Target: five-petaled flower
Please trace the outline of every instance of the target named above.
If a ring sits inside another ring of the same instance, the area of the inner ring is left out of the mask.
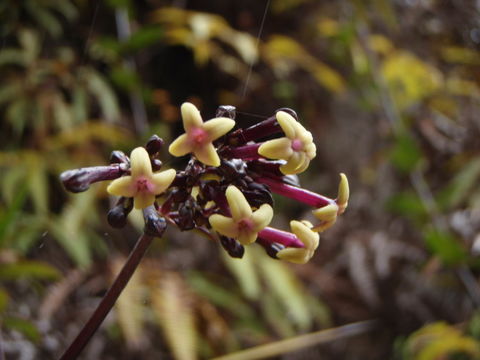
[[[231,217],[218,214],[210,215],[209,222],[214,230],[223,235],[237,240],[243,245],[247,245],[253,243],[257,239],[258,233],[263,229],[271,222],[273,215],[273,211],[271,206],[267,204],[262,204],[257,210],[253,211],[250,206],[245,197],[237,187],[230,185],[226,191],[226,197],[231,213]]]
[[[170,185],[176,176],[176,172],[174,169],[153,173],[150,158],[144,147],[137,147],[131,152],[130,161],[130,175],[124,176],[114,180],[108,187],[107,190],[112,195],[134,198],[134,208],[139,209],[146,208],[154,203],[156,195],[162,194]]]
[[[293,116],[284,111],[277,111],[276,118],[286,136],[281,138],[270,140],[263,143],[258,150],[259,154],[267,158],[285,160],[287,163],[279,167],[283,174],[297,174],[306,170],[310,162],[316,155],[316,147],[313,141],[312,134],[303,127],[299,122],[295,120]]]
[[[279,251],[277,254],[277,258],[284,260],[295,263],[301,264],[305,264],[310,260],[319,244],[319,240],[320,238],[317,232],[312,231],[312,224],[307,221],[300,221],[294,220],[290,222],[290,226],[292,231],[301,242],[303,243],[304,247],[300,248],[296,247],[288,247]]]
[[[169,152],[175,156],[182,156],[192,152],[197,159],[206,165],[218,167],[220,164],[220,159],[212,142],[218,138],[224,135],[234,127],[235,121],[229,118],[221,117],[212,119],[204,123],[198,109],[192,104],[187,102],[181,105],[181,111],[185,133],[179,136],[169,147]]]

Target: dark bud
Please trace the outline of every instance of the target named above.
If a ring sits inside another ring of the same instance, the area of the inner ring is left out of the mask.
[[[162,166],[162,162],[158,159],[152,159],[151,161],[152,169],[155,173],[155,171],[159,171],[160,170]]]
[[[189,199],[179,205],[178,212],[178,216],[174,220],[177,225],[182,231],[191,230],[195,228],[194,215],[194,211],[193,200]]]
[[[234,120],[236,116],[236,109],[234,106],[228,105],[223,105],[219,106],[216,112],[216,117],[226,117]]]
[[[152,156],[156,154],[160,151],[164,144],[164,142],[162,138],[161,138],[157,135],[152,135],[148,141],[146,145],[146,149],[149,155]]]
[[[184,171],[180,171],[179,173],[178,171],[174,180],[171,185],[171,187],[182,187],[186,186],[188,176]]]
[[[277,109],[276,112],[282,111],[287,113],[291,115],[291,116],[295,118],[294,119],[298,121],[298,119],[299,119],[297,114],[293,109],[284,107],[284,108]]]
[[[129,164],[129,157],[119,150],[113,150],[110,156],[110,163],[115,164],[120,163]]]
[[[238,179],[246,174],[246,165],[244,161],[240,159],[231,159],[229,160],[222,160],[219,170],[223,175],[226,178],[230,180]]]
[[[128,214],[129,214],[133,207],[133,202],[132,198],[121,197],[118,201],[116,205],[108,212],[107,216],[107,220],[110,225],[115,228],[122,228],[126,225],[127,219]]]
[[[144,232],[147,235],[157,237],[161,237],[165,231],[167,226],[166,222],[164,218],[160,216],[153,205],[143,209],[143,214],[145,223]]]
[[[275,259],[279,259],[277,257],[277,253],[281,250],[285,248],[285,246],[281,244],[277,243],[269,243],[260,238],[258,238],[256,242],[263,246],[267,254],[271,257]]]
[[[244,247],[236,240],[235,239],[223,236],[220,236],[220,242],[222,246],[227,252],[231,257],[238,258],[242,258],[244,254]]]
[[[253,206],[259,208],[262,204],[266,203],[273,206],[273,198],[269,189],[266,185],[259,183],[252,182],[248,184],[248,189],[242,190],[249,203]]]
[[[183,202],[188,200],[190,196],[191,195],[184,190],[180,189],[176,189],[171,192],[171,196],[172,196],[174,202],[177,203]]]
[[[119,164],[114,164],[109,166],[105,166],[89,167],[65,171],[60,175],[60,179],[66,189],[67,190],[76,193],[86,191],[92,183],[105,180],[112,180],[118,178],[127,171]]]

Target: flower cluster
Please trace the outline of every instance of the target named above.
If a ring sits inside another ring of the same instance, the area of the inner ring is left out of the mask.
[[[168,224],[176,225],[182,231],[195,229],[218,241],[232,257],[243,257],[244,246],[255,242],[264,247],[270,256],[295,263],[306,263],[313,255],[319,243],[319,234],[334,224],[338,215],[344,212],[348,204],[349,190],[347,178],[341,173],[337,199],[332,199],[301,188],[295,175],[305,171],[317,153],[312,134],[301,125],[294,111],[287,108],[278,110],[275,115],[252,126],[231,131],[235,125],[235,107],[223,106],[218,109],[216,118],[204,122],[197,108],[192,103],[184,103],[181,108],[185,133],[172,142],[168,150],[174,156],[191,155],[187,165],[181,170],[165,169],[158,157],[164,141],[154,134],[144,147],[134,148],[129,157],[120,151],[113,151],[110,165],[70,170],[63,173],[60,178],[68,191],[79,192],[87,190],[92,183],[103,180],[113,180],[106,190],[111,194],[119,197],[117,203],[108,213],[108,222],[115,227],[124,227],[131,208],[142,209],[145,221],[145,233],[160,237]],[[290,222],[290,232],[268,227],[273,217],[273,192],[313,207],[314,224],[304,220],[294,220]],[[276,135],[281,135],[273,140],[263,140]]]

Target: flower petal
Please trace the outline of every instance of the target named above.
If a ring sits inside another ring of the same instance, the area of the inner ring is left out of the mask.
[[[299,221],[294,220],[290,222],[290,226],[292,231],[304,244],[306,249],[313,251],[318,247],[320,238],[318,233],[312,231],[310,227]]]
[[[217,167],[220,166],[220,159],[217,153],[213,144],[209,143],[198,147],[193,150],[194,155],[196,156],[199,161],[206,165],[213,166]]]
[[[235,223],[233,219],[219,214],[214,214],[209,217],[208,221],[214,230],[223,235],[228,237],[235,238],[238,236],[238,228]]]
[[[153,204],[155,200],[155,195],[149,192],[144,191],[140,191],[135,195],[134,200],[134,205],[135,209],[143,209]]]
[[[145,148],[141,147],[137,147],[132,151],[130,156],[131,168],[131,174],[134,179],[140,176],[150,176],[152,173],[152,169],[151,165],[150,158]]]
[[[192,152],[193,151],[193,147],[189,141],[188,140],[188,135],[186,134],[182,134],[171,143],[169,147],[169,151],[173,156],[177,156],[177,157],[185,155]]]
[[[158,195],[164,192],[171,184],[175,178],[176,174],[176,172],[173,168],[168,170],[159,172],[152,175],[151,180],[153,187],[152,193],[156,195]]]
[[[243,245],[248,245],[256,241],[257,237],[257,232],[247,231],[243,231],[241,232],[240,232],[236,239]]]
[[[291,145],[291,140],[286,137],[275,139],[264,142],[259,148],[258,151],[259,154],[265,157],[273,159],[279,159],[288,160],[292,156],[293,152]]]
[[[320,220],[328,222],[336,219],[339,208],[337,204],[332,203],[326,206],[317,209],[312,211],[313,215]]]
[[[254,224],[254,228],[253,228],[255,232],[258,232],[262,230],[267,226],[269,225],[273,217],[273,211],[272,207],[268,204],[262,204],[259,209],[253,212],[252,216],[252,220]]]
[[[280,171],[285,174],[288,175],[296,174],[298,173],[298,169],[300,169],[304,163],[304,161],[306,157],[305,153],[301,152],[294,152],[293,154],[288,160],[286,164],[280,166]]]
[[[276,113],[276,118],[281,127],[285,134],[289,139],[294,139],[296,136],[296,125],[297,121],[289,114],[288,113],[283,111],[280,111]]]
[[[222,117],[220,118],[215,118],[207,121],[203,124],[203,128],[208,134],[208,138],[210,142],[211,142],[226,134],[229,131],[235,126],[235,121],[229,118]]]
[[[242,192],[239,189],[232,185],[229,185],[226,191],[226,195],[227,199],[229,205],[233,220],[238,221],[246,218],[250,218],[252,215],[252,211],[250,206]]]
[[[107,188],[108,193],[116,196],[133,197],[137,190],[134,182],[131,176],[124,176],[119,178],[112,181]]]
[[[188,132],[190,128],[197,127],[201,127],[203,123],[203,121],[200,113],[198,109],[192,103],[186,102],[182,104],[181,109],[181,113],[183,121],[184,128],[186,132]]]
[[[337,200],[336,200],[339,207],[339,209],[338,213],[340,214],[344,212],[346,207],[348,206],[349,194],[349,185],[348,180],[345,174],[341,173],[340,175],[341,179],[339,185]]]
[[[309,251],[303,248],[286,248],[281,250],[276,254],[277,258],[278,258],[282,260],[287,261],[298,264],[304,264],[308,262],[311,258],[313,254]]]
[[[304,152],[306,153],[308,158],[311,160],[316,157],[316,147],[314,143],[313,142],[308,144],[304,146]]]

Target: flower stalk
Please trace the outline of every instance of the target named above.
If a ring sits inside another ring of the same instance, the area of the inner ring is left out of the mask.
[[[107,315],[110,311],[123,290],[126,286],[154,238],[153,236],[143,234],[138,240],[135,246],[132,250],[127,260],[111,286],[101,301],[92,315],[76,337],[60,358],[60,360],[73,360],[77,358],[83,349],[97,330]]]

